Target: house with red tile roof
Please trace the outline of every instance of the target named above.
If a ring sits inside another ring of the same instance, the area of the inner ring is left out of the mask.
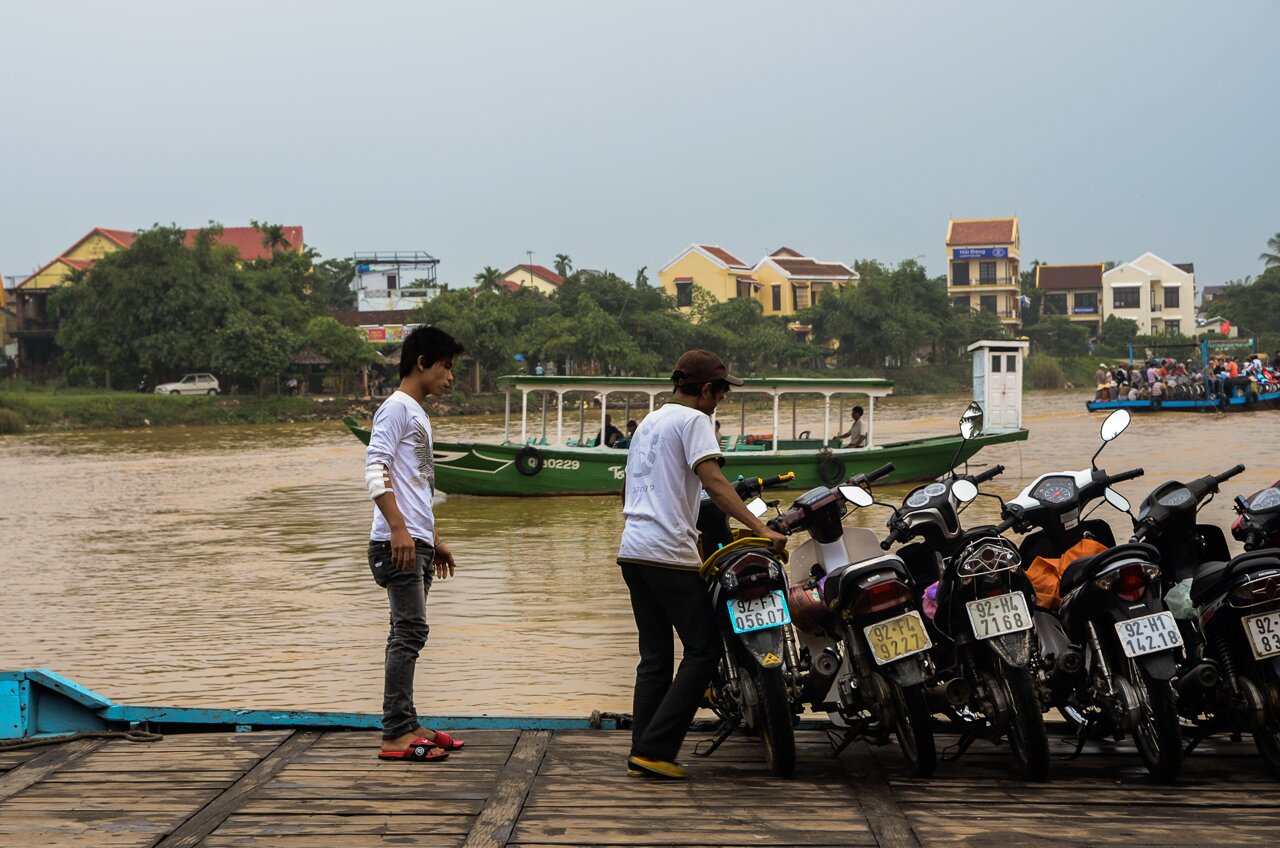
[[[106,255],[130,247],[135,239],[134,231],[95,227],[56,257],[22,280],[15,289],[15,309],[18,325],[14,333],[19,345],[19,361],[23,367],[48,365],[57,353],[53,340],[57,324],[48,313],[47,298],[50,291],[66,282],[73,272],[87,270]],[[270,258],[276,251],[303,252],[303,229],[299,226],[287,226],[282,228],[285,244],[271,249],[264,244],[262,232],[254,227],[227,227],[217,240],[218,244],[236,248],[242,260],[247,261]],[[199,229],[188,229],[184,241],[189,246],[194,244]]]
[[[687,310],[692,308],[694,286],[704,289],[719,302],[747,296],[760,302],[766,314],[791,315],[817,302],[827,290],[858,282],[858,274],[846,263],[817,260],[785,245],[751,266],[735,254],[718,245],[693,243],[660,269],[658,276],[664,290],[675,297],[679,308]]]
[[[949,221],[946,238],[948,261],[948,292],[954,305],[960,308],[979,309],[997,314],[1007,329],[1016,330],[1021,326],[1020,251],[1020,233],[1017,217],[1004,218],[956,219]]]
[[[499,285],[510,291],[514,291],[521,287],[530,287],[548,295],[557,290],[564,283],[564,278],[555,272],[543,266],[535,264],[519,264],[502,275]]]
[[[753,275],[761,284],[761,301],[766,314],[792,315],[810,306],[816,305],[828,293],[839,289],[846,285],[856,285],[860,278],[858,273],[846,263],[825,261],[806,256],[788,248],[783,248],[759,261],[753,269]]]
[[[1094,338],[1099,336],[1103,317],[1102,306],[1104,263],[1088,263],[1084,264],[1037,265],[1035,271],[1035,286],[1041,293],[1041,317],[1064,316],[1087,327]]]

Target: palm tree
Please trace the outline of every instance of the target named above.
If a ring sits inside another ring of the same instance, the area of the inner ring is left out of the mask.
[[[1267,246],[1273,252],[1260,254],[1259,259],[1263,261],[1266,268],[1268,268],[1280,266],[1280,232],[1268,239]]]
[[[267,223],[251,220],[251,226],[261,234],[263,246],[274,254],[279,250],[290,249],[291,245],[285,235],[285,229],[283,225]]]
[[[572,262],[570,256],[566,254],[556,254],[554,264],[556,273],[562,277],[568,277],[572,272]]]
[[[644,288],[649,286],[649,279],[646,272],[647,270],[647,266],[643,266],[636,272],[635,286],[638,288]]]
[[[473,277],[479,291],[493,291],[497,289],[498,283],[502,278],[501,272],[496,268],[491,266],[487,266]]]

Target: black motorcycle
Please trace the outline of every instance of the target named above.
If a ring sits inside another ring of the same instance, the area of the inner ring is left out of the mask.
[[[1028,535],[1020,546],[1021,560],[1035,568],[1034,557],[1059,558],[1087,539],[1112,547],[1073,561],[1061,575],[1058,592],[1062,599],[1057,615],[1069,645],[1056,644],[1057,638],[1041,629],[1042,652],[1054,662],[1045,676],[1052,703],[1076,726],[1079,751],[1090,734],[1097,731],[1132,735],[1147,771],[1156,780],[1171,782],[1179,775],[1183,754],[1175,692],[1171,682],[1183,658],[1183,640],[1175,618],[1162,601],[1160,552],[1144,542],[1116,545],[1106,522],[1082,520],[1081,509],[1101,497],[1126,513],[1130,504],[1110,486],[1142,475],[1142,468],[1111,475],[1096,467],[1097,454],[1126,428],[1131,418],[1126,410],[1116,410],[1102,425],[1102,444],[1088,470],[1051,472],[1038,478],[1005,505],[997,532],[1011,528]]]
[[[962,754],[980,737],[996,742],[1007,738],[1020,773],[1028,780],[1045,780],[1050,764],[1049,747],[1033,665],[1039,653],[1034,628],[1035,591],[1023,571],[1017,548],[989,525],[963,529],[958,512],[978,495],[977,485],[1003,472],[1003,466],[996,466],[980,474],[954,477],[914,489],[890,519],[891,534],[884,546],[900,539],[911,543],[897,551],[922,585],[931,571],[936,575],[936,611],[931,623],[939,636],[932,655],[941,670],[928,690],[937,694],[934,704],[960,726],[962,734],[955,757]]]
[[[1275,529],[1280,523],[1280,490],[1273,486],[1246,499],[1238,497],[1235,505],[1242,519],[1233,531],[1246,540],[1246,551],[1228,561],[1207,562],[1197,570],[1191,587],[1191,600],[1199,609],[1200,629],[1203,637],[1202,664],[1218,674],[1218,686],[1209,689],[1197,687],[1182,714],[1193,713],[1197,732],[1187,750],[1209,735],[1223,730],[1250,733],[1267,768],[1275,776],[1280,778],[1280,547],[1261,547],[1276,542]]]
[[[785,555],[774,554],[767,540],[751,536],[746,530],[731,530],[727,515],[703,493],[698,514],[699,545],[703,563],[699,572],[707,585],[709,599],[722,637],[723,652],[709,690],[709,707],[722,722],[709,747],[696,750],[699,756],[711,755],[735,730],[741,729],[762,739],[767,767],[780,778],[793,775],[797,758],[794,727],[800,709],[801,659],[789,612]],[[740,479],[731,485],[757,516],[769,508],[759,497],[762,491],[793,479],[793,473],[769,478]]]
[[[934,670],[927,651],[933,646],[917,604],[915,588],[903,560],[895,555],[881,553],[875,534],[868,530],[843,528],[842,521],[850,505],[869,506],[873,499],[864,486],[894,470],[890,463],[867,475],[857,475],[838,488],[817,487],[799,497],[787,512],[770,522],[770,527],[787,534],[807,532],[810,538],[791,552],[793,573],[791,604],[797,627],[823,647],[813,650],[813,671],[805,691],[817,709],[827,709],[844,732],[840,749],[861,737],[884,744],[892,731],[915,777],[929,776],[936,767],[936,750],[924,685]],[[835,701],[826,699],[834,679]]]

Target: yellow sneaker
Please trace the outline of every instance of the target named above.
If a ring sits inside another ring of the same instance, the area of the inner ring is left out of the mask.
[[[654,759],[633,755],[627,759],[629,775],[632,771],[638,771],[649,776],[678,780],[687,778],[687,772],[682,766],[675,762]]]

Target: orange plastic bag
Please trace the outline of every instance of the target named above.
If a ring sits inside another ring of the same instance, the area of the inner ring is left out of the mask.
[[[1057,610],[1061,603],[1059,589],[1062,576],[1069,565],[1079,559],[1108,550],[1107,546],[1091,539],[1083,539],[1068,550],[1061,558],[1048,558],[1037,556],[1026,573],[1035,590],[1037,606],[1051,610]]]

